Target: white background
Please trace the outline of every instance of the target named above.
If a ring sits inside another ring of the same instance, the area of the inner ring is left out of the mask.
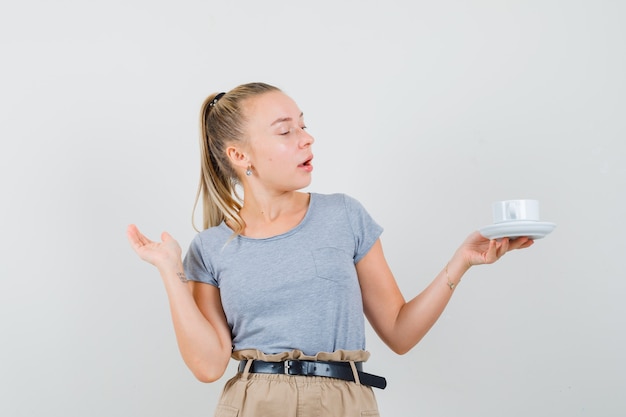
[[[557,222],[556,231],[527,250],[510,253],[495,265],[475,267],[465,277],[440,321],[418,346],[405,356],[395,356],[368,329],[369,371],[387,376],[389,388],[377,392],[382,416],[622,416],[626,414],[626,322],[624,261],[626,157],[626,3],[617,0],[469,1],[250,1],[40,1],[11,2],[0,11],[0,176],[2,196],[0,219],[0,416],[210,416],[226,378],[209,386],[196,381],[180,359],[173,334],[165,292],[155,269],[137,259],[125,238],[126,225],[135,222],[154,239],[166,229],[186,248],[195,233],[190,222],[199,171],[197,119],[200,104],[208,94],[254,80],[276,84],[297,101],[316,140],[312,192],[345,192],[359,199],[385,229],[382,239],[387,256],[406,298],[415,296],[441,269],[467,234],[491,222],[491,202],[504,199],[539,198],[543,220]]]

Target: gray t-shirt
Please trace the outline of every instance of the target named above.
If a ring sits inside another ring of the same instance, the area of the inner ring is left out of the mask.
[[[305,355],[341,350],[365,350],[365,337],[362,298],[355,265],[370,249],[382,233],[382,229],[370,216],[358,201],[344,194],[325,195],[312,193],[308,210],[301,223],[288,232],[269,238],[256,239],[243,236],[234,237],[231,229],[224,224],[204,230],[194,238],[183,262],[188,279],[213,285],[219,288],[224,311],[232,333],[234,350],[255,349],[271,354],[300,349]]]

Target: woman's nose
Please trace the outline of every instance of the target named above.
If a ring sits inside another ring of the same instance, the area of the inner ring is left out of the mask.
[[[300,132],[301,147],[309,146],[314,143],[315,140],[313,136],[306,131],[307,130],[302,129]]]

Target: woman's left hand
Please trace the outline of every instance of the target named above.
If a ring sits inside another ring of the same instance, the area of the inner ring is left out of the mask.
[[[483,236],[477,231],[469,235],[457,251],[457,255],[460,256],[465,260],[468,267],[477,265],[494,263],[510,250],[521,249],[530,247],[535,241],[527,237],[518,237],[514,239],[504,238],[496,240],[494,239],[491,240]]]

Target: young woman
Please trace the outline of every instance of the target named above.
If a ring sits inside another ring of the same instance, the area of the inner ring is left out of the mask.
[[[297,416],[302,415],[347,416],[378,415],[373,389],[385,387],[385,379],[362,371],[369,354],[365,349],[364,315],[380,337],[395,352],[402,355],[416,345],[440,317],[462,276],[473,265],[493,263],[510,250],[529,247],[534,242],[527,238],[488,240],[475,231],[466,239],[427,288],[408,302],[404,299],[386,261],[379,237],[382,230],[358,201],[344,194],[325,195],[299,192],[311,182],[314,138],[306,131],[303,114],[294,101],[276,87],[261,83],[251,83],[208,97],[201,110],[201,179],[198,193],[203,205],[203,229],[193,240],[183,260],[180,245],[168,234],[163,232],[160,242],[151,241],[132,224],[128,229],[128,239],[140,258],[157,266],[167,290],[177,341],[184,361],[198,379],[208,383],[222,378],[231,357],[240,362],[238,374],[227,382],[215,416]]]

